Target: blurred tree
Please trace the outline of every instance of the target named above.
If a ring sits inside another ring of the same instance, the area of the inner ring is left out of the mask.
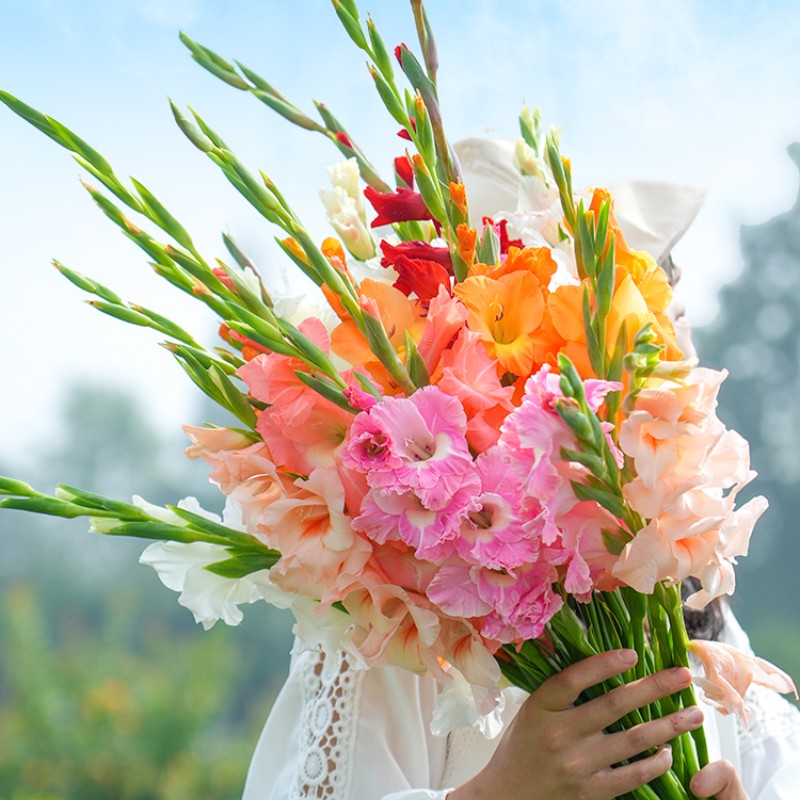
[[[223,798],[240,796],[246,767],[258,730],[287,669],[291,622],[286,614],[264,604],[248,607],[244,623],[235,631],[220,624],[207,633],[194,624],[190,613],[177,604],[175,594],[162,586],[154,572],[136,563],[146,542],[89,534],[85,520],[70,521],[6,511],[0,514],[0,794],[3,800],[74,800],[86,798]],[[193,493],[207,509],[221,507],[221,494],[207,482],[207,466],[184,459],[182,433],[167,448],[131,395],[114,388],[85,384],[72,387],[65,395],[59,435],[24,465],[2,464],[2,474],[14,475],[49,489],[57,480],[126,499],[135,492],[156,503],[169,503]],[[199,409],[196,419],[225,422],[209,408]]]
[[[733,605],[752,638],[756,651],[800,678],[800,596],[797,591],[797,566],[800,561],[800,543],[795,526],[800,512],[800,403],[800,197],[792,209],[760,225],[742,227],[741,240],[744,267],[737,279],[721,290],[719,315],[711,325],[695,333],[701,362],[716,368],[726,367],[731,373],[720,392],[720,418],[750,441],[752,466],[760,475],[741,495],[741,502],[756,494],[765,494],[771,506],[757,526],[748,558],[742,560],[737,570],[738,586]],[[789,147],[789,154],[800,169],[800,142]]]

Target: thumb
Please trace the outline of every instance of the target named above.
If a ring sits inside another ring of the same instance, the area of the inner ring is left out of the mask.
[[[722,760],[710,763],[693,776],[690,785],[692,792],[699,798],[708,798],[713,797],[717,800],[748,800],[738,774],[733,766],[729,761]]]

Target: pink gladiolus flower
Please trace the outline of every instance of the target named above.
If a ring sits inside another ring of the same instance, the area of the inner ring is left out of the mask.
[[[561,606],[562,600],[551,588],[558,576],[555,567],[544,562],[536,562],[513,571],[497,570],[477,566],[450,564],[439,569],[428,587],[428,597],[448,615],[459,617],[483,617],[481,632],[484,637],[506,643],[540,636],[546,624]]]
[[[454,344],[442,353],[440,362],[441,374],[437,384],[444,392],[460,400],[468,418],[466,438],[470,445],[480,452],[484,452],[497,443],[501,424],[514,407],[512,402],[513,388],[502,386],[497,375],[497,364],[487,353],[479,333],[463,328]]]
[[[590,602],[593,590],[611,591],[619,586],[619,581],[611,576],[618,557],[609,552],[603,538],[603,529],[614,532],[619,525],[618,520],[605,509],[592,502],[583,501],[577,504],[564,515],[558,518],[558,527],[561,533],[561,540],[559,545],[566,568],[564,579],[564,588],[581,602]],[[542,558],[557,564],[560,558],[545,553]]]
[[[460,403],[433,385],[417,390],[410,398],[386,398],[368,412],[363,412],[354,418],[342,456],[344,466],[364,472],[371,487],[401,494],[414,492],[427,509],[442,509],[449,503],[463,482],[465,474],[472,470],[473,464],[465,438],[466,418]]]
[[[466,562],[491,568],[511,570],[525,563],[536,560],[538,553],[537,543],[527,536],[521,523],[519,502],[520,482],[500,448],[495,448],[480,455],[476,462],[477,472],[480,482],[480,489],[475,498],[473,507],[464,517],[460,526],[460,535],[454,539],[455,550]]]
[[[241,450],[253,444],[253,438],[242,432],[225,428],[220,428],[185,425],[182,428],[193,444],[183,452],[190,459],[210,459],[209,463],[214,460],[216,454],[222,451],[232,451]]]
[[[228,437],[213,429],[193,428],[187,426],[186,431],[196,444],[188,449],[194,457],[199,457],[213,468],[208,479],[220,488],[222,493],[235,499],[241,508],[242,521],[248,532],[262,536],[259,528],[263,511],[276,500],[297,494],[298,490],[293,484],[293,478],[278,471],[265,444],[258,442],[237,450],[222,449],[222,445],[236,443],[235,437]],[[210,448],[221,446],[216,452]]]
[[[445,506],[434,509],[429,509],[415,492],[399,494],[388,490],[372,489],[362,502],[362,512],[353,522],[354,528],[365,533],[370,539],[379,543],[395,540],[402,541],[416,552],[417,557],[440,564],[454,552],[463,520],[478,507],[475,497],[480,485],[477,475],[468,471],[462,477],[460,484]]]
[[[720,642],[693,640],[688,646],[701,663],[704,675],[694,680],[704,692],[707,699],[711,702],[724,714],[734,712],[741,718],[745,725],[749,725],[749,715],[745,697],[745,693],[751,684],[761,685],[782,693],[794,693],[796,700],[798,696],[797,690],[791,678],[781,670],[765,660],[743,652],[729,645]]]

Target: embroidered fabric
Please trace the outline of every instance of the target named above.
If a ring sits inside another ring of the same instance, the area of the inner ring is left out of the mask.
[[[447,739],[445,766],[442,782],[444,786],[453,786],[460,782],[456,778],[466,765],[465,759],[481,736],[480,732],[474,728],[459,728],[448,734]]]
[[[750,726],[737,725],[739,746],[740,752],[743,758],[756,749],[762,748],[771,742],[783,742],[792,737],[800,737],[800,711],[775,692],[767,688],[759,686],[750,686],[746,698],[750,712]]]
[[[302,714],[299,730],[300,736],[296,795],[299,800],[322,800],[349,797],[354,757],[355,714],[365,671],[351,669],[344,652],[336,654],[334,664],[325,664],[325,654],[307,653],[300,657],[304,660],[298,666],[302,672]]]

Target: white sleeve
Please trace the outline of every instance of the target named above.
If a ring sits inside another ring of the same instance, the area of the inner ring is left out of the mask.
[[[350,669],[344,654],[325,663],[325,658],[316,652],[304,652],[293,658],[288,679],[278,697],[258,742],[247,780],[242,800],[443,800],[450,788],[442,786],[447,758],[448,739],[432,736],[428,730],[437,691],[433,680],[421,678],[400,668]]]

